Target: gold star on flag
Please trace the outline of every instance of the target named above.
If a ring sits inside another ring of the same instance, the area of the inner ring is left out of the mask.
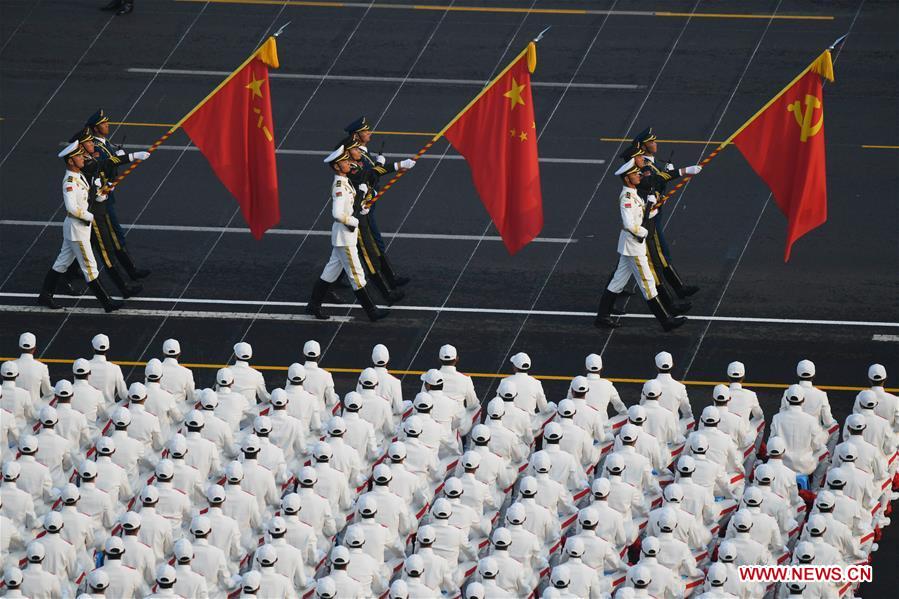
[[[519,85],[513,76],[512,81],[512,86],[504,95],[504,97],[509,98],[511,104],[510,108],[513,110],[518,105],[526,105],[521,95],[526,85]]]
[[[510,137],[515,137],[516,135],[516,131],[515,129],[511,129],[510,132]]]
[[[264,79],[259,79],[258,81],[255,77],[255,74],[252,74],[252,79],[250,83],[246,85],[246,89],[252,90],[252,97],[258,97],[262,98],[261,87],[264,83]]]
[[[520,141],[524,141],[527,140],[527,133],[523,131],[522,131],[519,136]]]

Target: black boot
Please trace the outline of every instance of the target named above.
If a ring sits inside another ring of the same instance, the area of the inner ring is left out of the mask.
[[[138,284],[132,285],[126,282],[122,276],[114,266],[107,270],[110,277],[125,299],[133,296],[143,291],[142,285]]]
[[[411,278],[397,275],[393,269],[391,264],[386,255],[382,252],[380,259],[381,270],[385,275],[390,286],[394,288],[404,286],[411,282]]]
[[[357,299],[365,311],[370,321],[374,322],[384,318],[389,314],[389,310],[385,310],[377,307],[368,294],[366,286],[354,291]]]
[[[108,4],[100,8],[100,10],[107,11],[111,11],[118,10],[123,4],[123,0],[111,0]]]
[[[324,303],[341,304],[345,303],[342,297],[339,296],[335,290],[330,286],[323,299]]]
[[[682,316],[674,316],[669,313],[657,296],[646,301],[651,311],[660,323],[663,329],[667,332],[679,327],[686,323],[686,318]]]
[[[318,279],[313,289],[311,297],[306,307],[305,312],[320,320],[328,320],[330,317],[322,309],[322,302],[331,285],[322,279]]]
[[[120,16],[130,14],[133,10],[133,1],[125,0],[122,5],[120,9],[115,13]]]
[[[622,325],[611,318],[611,309],[618,294],[612,292],[605,288],[600,300],[597,315],[594,321],[594,326],[598,328],[617,328]]]
[[[43,306],[54,310],[62,308],[54,300],[53,296],[60,278],[62,274],[52,269],[50,269],[46,275],[42,287],[41,292],[37,300],[37,305]]]
[[[673,265],[669,261],[662,269],[662,274],[665,279],[679,298],[683,299],[691,296],[698,292],[700,287],[691,285],[685,285]]]
[[[124,307],[124,302],[110,298],[109,296],[103,288],[98,278],[89,282],[88,286],[99,301],[106,312],[110,313]]]
[[[680,287],[675,289],[676,294],[682,299],[693,295],[699,291],[700,287],[693,285],[683,285]]]
[[[371,279],[379,290],[388,305],[392,305],[398,302],[404,298],[405,294],[402,290],[392,288],[387,281],[383,271],[382,272],[372,275]]]
[[[677,315],[682,315],[687,313],[692,307],[692,303],[688,301],[684,302],[677,302],[672,298],[671,294],[666,287],[659,282],[657,289],[658,297],[668,312]]]
[[[116,256],[118,261],[124,268],[131,279],[135,281],[148,277],[151,273],[151,271],[147,269],[138,269],[134,264],[128,252],[123,249],[116,251]]]

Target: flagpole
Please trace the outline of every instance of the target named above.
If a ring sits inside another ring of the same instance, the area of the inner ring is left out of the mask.
[[[411,160],[416,161],[432,147],[445,133],[451,127],[524,56],[530,52],[535,53],[536,44],[551,27],[546,27],[539,35],[526,45],[524,49],[497,75],[452,119],[438,132],[413,156]],[[380,199],[408,170],[401,170],[396,173],[379,191],[376,195],[368,204],[370,206]],[[533,69],[529,61],[529,70],[533,73]]]
[[[781,90],[765,104],[725,140],[719,143],[715,149],[697,165],[703,168],[715,158],[726,146],[731,145],[732,141],[760,116],[764,111],[779,99],[789,89],[810,71],[817,66],[820,61],[846,39],[848,33],[836,40]],[[680,189],[686,185],[694,175],[686,175],[656,204],[656,208],[660,208]],[[832,81],[832,69],[829,76],[823,75]]]
[[[271,45],[289,23],[288,22],[262,44],[238,67],[234,70],[200,102],[149,147],[146,151],[151,154],[161,145],[192,116],[228,83],[232,80],[235,75],[243,69],[263,52],[271,52]],[[125,171],[121,174],[110,184],[105,185],[99,192],[106,194],[112,191],[132,172],[144,161],[136,161],[129,164]],[[274,57],[274,68],[277,68],[277,52],[269,55]]]

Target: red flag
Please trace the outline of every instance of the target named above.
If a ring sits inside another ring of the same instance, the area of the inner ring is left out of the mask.
[[[787,241],[785,252],[785,262],[789,259],[792,245],[797,239],[826,221],[827,213],[823,95],[823,76],[833,82],[833,70],[830,52],[826,51],[753,117],[733,138],[733,142],[739,149],[755,171],[769,186],[777,204],[788,220]]]
[[[470,168],[474,185],[502,238],[509,253],[514,254],[538,235],[543,225],[542,201],[537,150],[537,134],[531,90],[530,75],[536,65],[536,48],[532,43],[445,129],[444,135],[465,158]]]
[[[243,216],[254,236],[259,239],[266,230],[276,225],[280,219],[274,133],[268,72],[268,67],[278,68],[276,41],[270,37],[263,46],[217,88],[182,121],[182,127],[205,156],[221,181],[240,204]]]

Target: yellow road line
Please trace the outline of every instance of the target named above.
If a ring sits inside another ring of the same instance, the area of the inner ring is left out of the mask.
[[[899,145],[862,145],[861,147],[865,149],[899,149]]]
[[[821,389],[827,391],[861,391],[867,387],[855,386],[817,385]],[[184,362],[180,364],[188,368],[207,369],[219,369],[230,365],[227,364],[193,363]],[[790,384],[745,382],[745,387],[759,388],[786,389]],[[727,384],[727,381],[686,380],[681,382],[686,385],[707,387],[719,384]],[[631,384],[644,384],[647,379],[634,378],[609,377],[606,379],[614,383]],[[507,377],[509,373],[488,373],[466,372],[466,374],[474,378],[488,378],[493,379]],[[536,379],[551,381],[569,381],[574,377],[570,375],[533,375]],[[339,374],[358,374],[362,372],[363,368],[350,368],[328,367],[326,371]],[[75,359],[53,358],[40,358],[41,362],[49,364],[72,364]],[[256,369],[262,371],[288,371],[288,366],[258,365],[252,365]],[[392,370],[388,371],[395,375],[422,375],[425,371],[418,370]],[[111,362],[123,366],[145,366],[147,362],[143,361],[125,361],[115,360]],[[887,388],[886,391],[893,393],[899,392],[899,388]],[[17,357],[0,357],[0,361],[13,360]]]
[[[692,144],[701,145],[712,144],[716,145],[720,144],[723,140],[713,140],[709,141],[703,140],[664,139],[657,139],[656,141],[660,143],[685,144]],[[599,137],[600,141],[605,142],[631,142],[633,138],[608,137]]]
[[[731,13],[691,13],[660,11],[629,11],[553,8],[528,8],[501,6],[458,6],[423,4],[409,4],[391,3],[369,4],[365,2],[338,2],[295,0],[174,0],[178,2],[227,4],[244,5],[271,5],[301,7],[334,8],[368,8],[397,10],[438,11],[517,14],[546,14],[584,16],[593,15],[611,15],[645,17],[728,19],[749,19],[802,20],[835,20],[833,15],[786,15]]]
[[[130,126],[143,127],[150,127],[171,128],[175,123],[160,123],[138,122],[118,122],[110,121],[109,124],[112,125]]]

